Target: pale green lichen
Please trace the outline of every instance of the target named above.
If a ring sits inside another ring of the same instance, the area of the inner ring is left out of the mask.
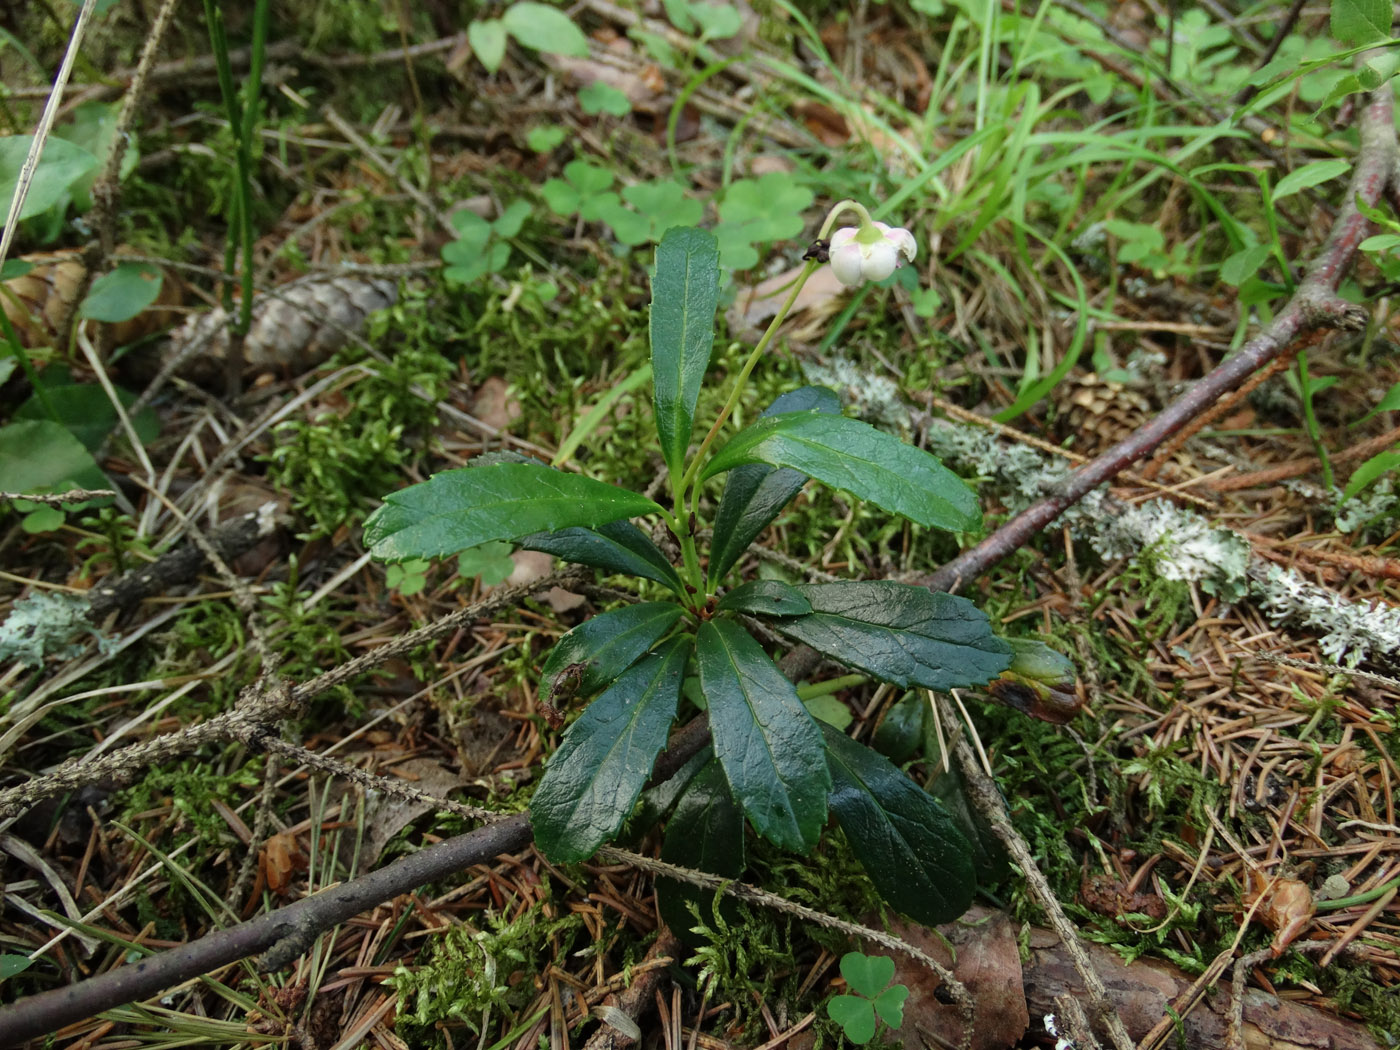
[[[1318,632],[1320,649],[1334,662],[1352,667],[1368,659],[1392,661],[1400,650],[1400,609],[1374,602],[1356,602],[1309,582],[1291,570],[1285,570],[1254,557],[1247,539],[1232,530],[1217,527],[1195,512],[1159,499],[1132,507],[1112,498],[1100,487],[1058,519],[1106,559],[1131,558],[1164,579],[1194,584],[1230,603],[1252,596],[1273,624],[1296,623]],[[934,423],[929,429],[928,448],[951,464],[994,481],[1013,514],[1042,497],[1067,475],[1070,469],[1025,445],[1005,445],[989,432],[970,427]]]
[[[94,627],[88,618],[90,603],[85,595],[39,591],[16,601],[8,617],[0,625],[0,661],[17,660],[31,668],[41,667],[47,657],[69,659],[82,652],[83,643],[74,639],[85,632],[95,638],[102,652],[110,652],[117,642]]]

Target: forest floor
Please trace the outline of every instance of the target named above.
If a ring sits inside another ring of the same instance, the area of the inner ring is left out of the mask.
[[[552,557],[493,544],[444,562],[375,563],[360,534],[382,496],[488,451],[512,449],[641,491],[658,487],[647,354],[648,266],[668,226],[703,224],[720,237],[722,327],[696,417],[710,419],[833,202],[852,197],[915,232],[919,256],[887,281],[850,290],[819,270],[755,373],[740,415],[805,382],[834,387],[856,416],[930,450],[975,486],[987,515],[982,534],[938,534],[811,485],[769,530],[745,573],[787,579],[917,579],[973,545],[1083,462],[1137,431],[1278,315],[1356,193],[1361,98],[1331,97],[1350,72],[1322,9],[1211,5],[1169,17],[1154,1],[1018,9],[971,0],[876,4],[577,3],[567,13],[577,38],[535,13],[463,24],[453,6],[327,0],[273,13],[245,180],[203,19],[189,3],[165,32],[126,137],[120,109],[161,4],[99,4],[57,114],[53,137],[78,148],[40,171],[6,257],[4,309],[22,352],[0,366],[0,493],[113,489],[79,508],[0,501],[0,1000],[61,988],[277,909],[476,826],[434,799],[520,813],[562,732],[536,689],[542,658],[557,637],[618,598],[590,576],[557,578]],[[1079,668],[1077,707],[1020,711],[961,690],[951,725],[923,693],[867,682],[831,692],[819,713],[893,757],[955,810],[969,810],[947,748],[973,738],[1061,909],[1086,940],[1171,971],[1177,1014],[1193,979],[1231,999],[1230,977],[1299,1008],[1290,1045],[1394,1046],[1400,1035],[1400,769],[1393,759],[1400,692],[1400,366],[1392,184],[1336,289],[1367,323],[1298,337],[1260,376],[963,588],[1005,636],[1047,640]],[[842,1038],[827,1010],[850,934],[757,904],[699,914],[685,946],[660,936],[653,874],[613,858],[557,868],[528,846],[393,898],[322,933],[298,957],[266,974],[245,959],[156,996],[70,1017],[45,1046],[89,1050],[167,1046],[421,1047],[583,1045],[628,1013],[650,1046],[800,1046]],[[979,925],[1002,939],[973,995],[986,1012],[972,1045],[1052,1046],[1034,995],[999,1004],[991,986],[1019,985],[1045,945],[1046,909],[987,832]],[[0,189],[16,173],[69,40],[69,4],[0,12]],[[883,926],[849,846],[835,833],[805,859],[754,842],[745,881],[841,920]],[[234,712],[270,667],[308,695],[277,727],[280,750],[235,732],[190,733]],[[224,271],[240,205],[252,221],[253,326],[232,365]],[[906,1045],[959,1045],[954,1013],[916,993],[906,1014]],[[116,209],[104,214],[81,154],[103,158],[115,135],[128,144]],[[116,248],[96,255],[116,307],[87,306],[83,250],[96,234]],[[233,83],[247,75],[252,14],[227,10]],[[208,534],[230,541],[224,568],[170,566]],[[1135,1042],[1165,1014],[1156,999],[1127,1016]],[[1227,1038],[1167,1023],[1151,1045]],[[73,442],[22,424],[47,418],[36,377]],[[123,313],[159,278],[159,296],[132,321],[99,323]],[[129,390],[123,421],[99,381]],[[385,646],[458,613],[438,635]],[[378,778],[352,783],[330,758]]]

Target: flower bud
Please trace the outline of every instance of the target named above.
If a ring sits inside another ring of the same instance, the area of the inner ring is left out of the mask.
[[[835,231],[830,239],[829,260],[836,277],[843,285],[854,286],[866,280],[878,281],[889,277],[898,266],[915,258],[918,249],[913,235],[906,229],[873,221],[861,227],[847,227]]]
[[[1035,718],[1057,724],[1068,723],[1078,714],[1083,705],[1079,692],[1075,665],[1067,657],[1035,639],[1006,639],[1014,651],[1011,665],[1000,677],[989,684],[988,690],[993,699]]]

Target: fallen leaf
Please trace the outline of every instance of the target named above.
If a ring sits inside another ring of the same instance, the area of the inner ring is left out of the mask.
[[[1311,890],[1306,883],[1292,878],[1272,877],[1251,868],[1247,875],[1244,903],[1247,909],[1258,903],[1256,914],[1266,927],[1276,932],[1270,949],[1275,957],[1280,956],[1289,944],[1304,932],[1311,924],[1315,914],[1316,906]]]
[[[757,336],[786,300],[791,284],[801,271],[800,266],[762,281],[753,287],[740,291],[727,314],[732,330],[742,337]],[[804,314],[812,314],[819,325],[836,311],[839,299],[846,291],[829,266],[821,266],[812,275],[799,293],[789,316],[794,317]],[[807,318],[808,323],[799,326],[788,334],[789,340],[800,343],[813,318]]]
[[[296,836],[285,830],[269,838],[263,847],[263,861],[267,886],[276,896],[287,896],[293,878],[297,873],[307,871],[308,863],[297,842]]]
[[[957,952],[955,964],[943,940],[925,927],[897,921],[890,931],[950,968],[966,987],[975,1004],[977,1021],[970,1050],[1002,1050],[1019,1044],[1030,1023],[1023,986],[1022,967],[1015,929],[1006,914],[975,906],[959,920],[937,928]],[[911,991],[905,1005],[903,1033],[936,1032],[945,1034],[961,1032],[959,1007],[939,990],[940,981],[926,966],[911,957],[893,953],[896,969],[894,981],[905,984]]]
[[[510,391],[509,386],[502,377],[493,376],[485,379],[477,390],[475,398],[470,409],[471,414],[482,422],[498,431],[506,430],[509,426],[521,417],[523,411],[520,402]]]

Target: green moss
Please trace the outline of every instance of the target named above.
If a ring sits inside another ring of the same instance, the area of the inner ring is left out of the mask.
[[[422,963],[413,967],[399,966],[387,983],[399,996],[397,1031],[412,1047],[453,1046],[437,1029],[441,1027],[463,1027],[478,1035],[511,1026],[538,993],[533,978],[554,963],[562,964],[589,940],[582,915],[574,911],[559,917],[549,917],[549,906],[538,903],[512,919],[495,914],[487,917],[485,930],[456,925],[428,943]]]

